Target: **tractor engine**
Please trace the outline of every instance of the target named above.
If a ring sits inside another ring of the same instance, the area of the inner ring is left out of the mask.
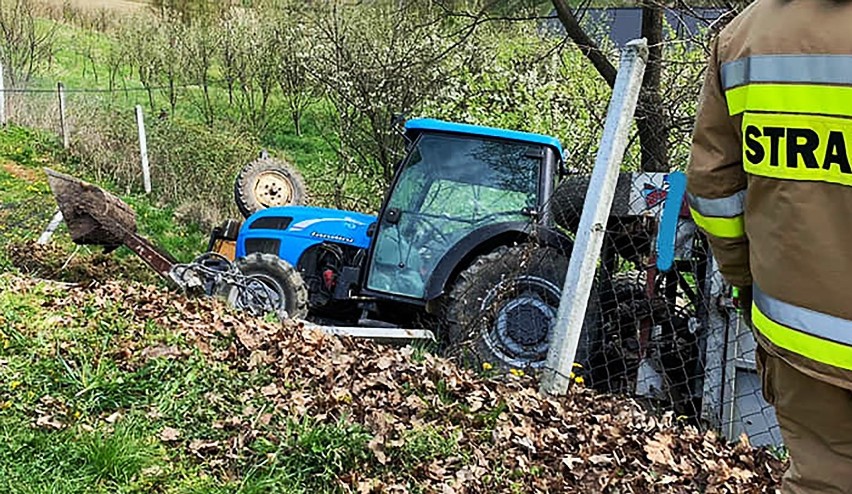
[[[336,299],[346,299],[351,285],[357,282],[358,267],[361,265],[367,250],[346,245],[329,242],[324,242],[310,248],[303,254],[298,267],[309,293],[309,304],[312,309],[330,308],[331,303]]]

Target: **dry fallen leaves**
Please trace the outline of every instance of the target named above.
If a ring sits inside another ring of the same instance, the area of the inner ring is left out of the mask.
[[[36,423],[37,426],[43,428],[62,429],[66,425],[55,418],[51,415],[45,415],[37,418]]]
[[[346,476],[350,492],[408,492],[405,486],[413,478],[425,492],[575,492],[651,493],[661,492],[770,493],[776,488],[784,466],[765,450],[751,448],[746,442],[728,444],[716,434],[674,422],[670,416],[654,417],[629,398],[598,394],[577,385],[567,397],[545,398],[537,393],[532,378],[519,375],[484,379],[446,359],[427,354],[422,360],[412,359],[411,350],[330,336],[291,323],[280,325],[235,314],[214,300],[186,298],[143,285],[105,282],[91,289],[68,287],[66,299],[50,302],[64,305],[79,300],[104,299],[127,308],[142,323],[151,321],[178,334],[213,359],[220,360],[243,372],[267,371],[275,381],[258,389],[245,389],[242,415],[216,421],[213,428],[235,432],[232,439],[223,443],[196,439],[185,446],[210,464],[225,461],[214,455],[243,448],[256,436],[245,428],[274,427],[290,418],[307,416],[332,423],[343,416],[366,427],[372,435],[367,447],[381,468],[365,467]],[[457,434],[456,448],[464,452],[465,462],[456,453],[439,455],[407,469],[396,454],[414,431],[434,430],[441,439]],[[147,358],[182,358],[170,348],[147,348]],[[165,442],[182,441],[180,430],[165,426],[159,436]],[[247,401],[253,397],[264,397],[274,408],[257,409]],[[63,426],[47,414],[36,424],[43,427]],[[235,342],[224,349],[214,341],[222,336]],[[19,278],[22,289],[33,281]]]
[[[142,358],[146,360],[156,358],[181,356],[180,350],[176,346],[156,345],[158,346],[149,347],[142,350],[141,354]]]
[[[160,439],[165,442],[173,442],[178,440],[180,436],[180,431],[174,428],[166,426],[161,432],[160,435]]]

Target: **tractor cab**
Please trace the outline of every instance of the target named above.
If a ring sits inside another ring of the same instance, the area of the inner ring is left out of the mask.
[[[558,140],[549,136],[428,119],[407,121],[405,128],[409,151],[398,167],[391,187],[387,194],[375,229],[363,286],[366,293],[420,302],[437,297],[450,274],[463,259],[496,236],[526,231],[533,225],[548,222],[550,216],[546,207],[554,186],[556,171],[561,161],[562,148]]]

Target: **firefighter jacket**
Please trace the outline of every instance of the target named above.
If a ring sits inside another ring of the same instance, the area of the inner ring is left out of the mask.
[[[723,277],[735,287],[752,287],[751,321],[757,340],[772,353],[806,374],[852,390],[852,299],[852,252],[852,32],[852,2],[837,0],[755,0],[714,37],[697,112],[687,176],[687,197],[694,221],[707,236]]]

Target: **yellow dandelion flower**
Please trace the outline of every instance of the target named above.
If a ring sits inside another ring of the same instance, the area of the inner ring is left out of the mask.
[[[492,369],[493,368],[492,364],[488,362],[484,362],[482,365],[483,370],[485,370],[487,371]]]
[[[11,383],[10,381],[9,388],[10,390],[14,390],[19,387],[22,383],[19,381],[12,381]]]
[[[575,362],[573,363],[573,367],[578,368],[583,368],[582,364]]]
[[[584,378],[582,377],[577,377],[574,379],[577,384],[584,384]]]

